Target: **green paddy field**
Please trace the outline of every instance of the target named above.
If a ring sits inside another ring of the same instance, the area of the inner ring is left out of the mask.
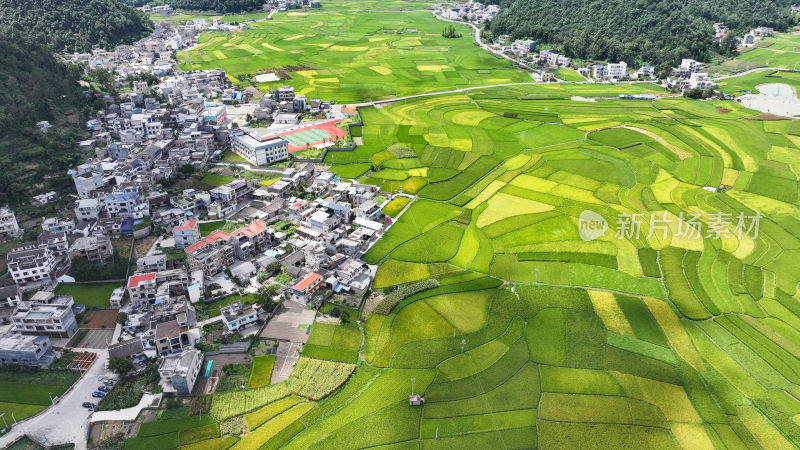
[[[262,90],[285,84],[294,86],[298,94],[351,103],[472,86],[532,81],[530,75],[512,67],[511,63],[479,50],[475,45],[466,26],[457,26],[457,30],[465,36],[454,40],[441,37],[443,22],[437,20],[424,7],[425,3],[411,3],[406,8],[417,5],[416,9],[401,13],[371,8],[372,2],[361,2],[369,4],[362,10],[351,10],[325,6],[319,10],[290,11],[276,14],[271,21],[250,22],[250,29],[236,33],[208,33],[200,36],[201,44],[188,52],[179,52],[178,57],[184,70],[223,68],[235,83],[260,73],[271,72],[283,77],[281,81],[258,84]]]

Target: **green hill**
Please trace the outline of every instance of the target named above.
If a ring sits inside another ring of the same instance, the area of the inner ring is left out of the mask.
[[[88,104],[83,98],[78,84],[81,68],[59,63],[47,47],[22,39],[13,39],[5,34],[0,34],[0,53],[3,57],[0,67],[0,163],[4,169],[0,174],[0,203],[16,203],[24,201],[33,191],[41,191],[44,186],[54,188],[70,183],[65,174],[68,167],[78,161],[79,156],[75,142],[79,132],[78,122],[83,115],[81,109]],[[36,126],[36,122],[46,120],[53,125],[48,131],[42,132]],[[45,175],[60,175],[44,181]]]
[[[496,36],[506,34],[513,38],[529,38],[559,47],[569,56],[582,59],[624,61],[631,65],[638,63],[651,63],[663,71],[685,57],[707,61],[717,48],[712,39],[712,22],[724,22],[735,31],[742,31],[751,26],[769,26],[783,31],[795,23],[787,0],[767,0],[760,2],[750,2],[742,0],[591,0],[486,0],[485,3],[499,3],[503,9],[490,24],[490,30]]]
[[[124,43],[129,43],[145,36],[153,27],[145,15],[115,0],[5,0],[0,3],[0,30],[4,31],[13,39],[17,39],[21,36],[27,36],[36,42],[50,46],[53,50],[70,52],[77,51],[85,52],[96,46],[107,48]]]

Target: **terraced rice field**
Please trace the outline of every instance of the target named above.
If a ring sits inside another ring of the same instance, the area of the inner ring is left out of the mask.
[[[341,102],[359,102],[471,86],[532,81],[528,74],[514,69],[509,62],[479,50],[474,44],[466,26],[456,26],[463,38],[447,39],[441,36],[443,24],[422,8],[429,5],[405,3],[397,9],[417,8],[404,13],[380,11],[391,7],[380,2],[363,2],[363,9],[347,11],[354,6],[343,8],[334,6],[311,11],[278,13],[270,21],[250,22],[251,29],[236,33],[209,33],[200,35],[201,44],[187,52],[179,52],[178,57],[184,70],[222,68],[237,82],[246,84],[245,80],[262,73],[274,73],[282,77],[280,81],[257,84],[263,90],[284,84],[293,85],[297,93],[314,98],[332,99]]]
[[[322,403],[267,441],[267,447],[372,446],[477,448],[484,446],[560,448],[587,445],[670,448],[788,446],[800,441],[800,429],[794,419],[800,412],[800,312],[795,294],[799,276],[793,260],[800,250],[797,173],[800,168],[800,129],[790,121],[762,121],[736,103],[666,99],[650,102],[599,100],[595,103],[568,101],[570,86],[488,89],[394,104],[380,109],[362,108],[364,144],[346,158],[339,153],[333,170],[358,172],[373,164],[360,181],[398,190],[406,180],[415,179],[419,197],[363,258],[380,266],[374,285],[380,289],[437,277],[440,287],[412,295],[387,315],[372,314],[365,324],[363,359],[348,383],[330,399],[350,398],[341,404]],[[608,223],[606,234],[587,242],[579,236],[579,218],[584,210],[593,211]],[[407,406],[411,377],[426,400],[424,408]],[[624,217],[640,217],[638,235],[629,231]],[[758,236],[750,226],[754,215],[760,214]],[[321,332],[315,339],[330,343],[334,334]]]

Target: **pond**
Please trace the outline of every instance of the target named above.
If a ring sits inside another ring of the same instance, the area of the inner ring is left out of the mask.
[[[255,77],[255,81],[260,82],[258,83],[279,81],[281,79],[274,73],[263,73],[265,74],[260,74],[256,76]]]
[[[747,94],[738,98],[741,104],[749,108],[763,112],[783,116],[792,117],[800,115],[800,100],[798,100],[795,88],[787,84],[781,83],[769,83],[756,86],[760,94]]]

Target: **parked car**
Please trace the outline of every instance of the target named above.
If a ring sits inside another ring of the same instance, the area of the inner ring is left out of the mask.
[[[114,382],[111,380],[106,380],[108,379],[104,380],[103,379],[103,384],[107,386],[113,386]]]
[[[102,385],[102,386],[97,387],[98,391],[105,392],[109,392],[111,390],[108,386]]]
[[[106,395],[102,392],[100,392],[96,391],[92,393],[92,397],[97,398],[102,398]]]
[[[82,405],[82,407],[90,409],[94,409],[96,405],[94,403],[88,402],[83,402]]]

